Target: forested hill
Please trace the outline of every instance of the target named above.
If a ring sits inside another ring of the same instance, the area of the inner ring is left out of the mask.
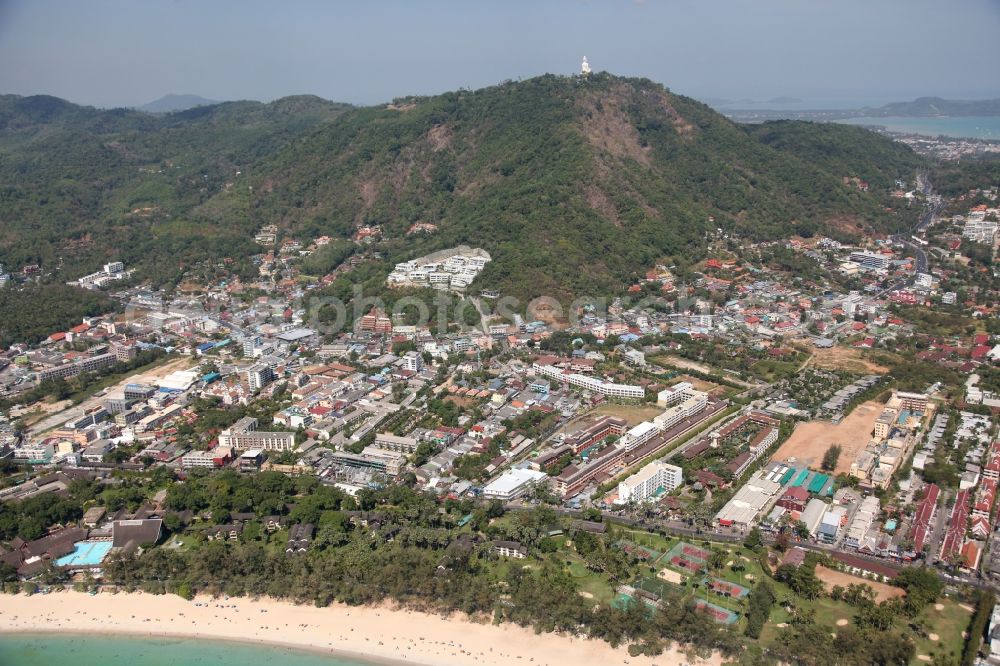
[[[50,96],[0,96],[0,262],[14,269],[26,263],[39,263],[54,280],[69,280],[96,269],[102,262],[117,256],[160,284],[177,280],[185,266],[202,259],[241,256],[253,250],[250,227],[211,225],[197,211],[198,206],[225,190],[236,187],[242,172],[289,145],[291,141],[352,107],[309,96],[288,97],[266,104],[255,102],[230,102],[161,115],[126,109],[101,110],[78,106]]]
[[[259,224],[280,219],[290,233],[348,232],[360,224],[382,224],[390,261],[461,243],[484,247],[495,257],[480,277],[481,283],[521,297],[546,293],[559,296],[619,289],[658,260],[677,261],[701,253],[707,232],[723,227],[754,238],[777,238],[816,229],[831,217],[856,217],[861,224],[887,229],[895,219],[883,209],[894,178],[911,176],[922,161],[907,148],[859,128],[792,123],[768,124],[767,130],[738,126],[699,102],[672,93],[651,81],[598,75],[586,78],[546,76],[474,91],[462,91],[428,98],[402,99],[388,106],[353,110],[262,164],[253,197],[239,201],[240,192],[220,195],[214,203],[221,220],[252,216]],[[440,231],[429,237],[405,235],[417,221],[437,224]],[[857,175],[873,185],[867,194],[842,180]]]
[[[382,225],[387,263],[463,242],[489,250],[494,258],[477,282],[519,296],[595,293],[621,288],[657,260],[680,261],[699,255],[707,232],[719,227],[761,240],[812,232],[833,217],[861,228],[887,230],[899,225],[902,217],[884,208],[894,178],[910,178],[923,161],[906,148],[857,127],[788,122],[752,127],[738,126],[700,103],[645,80],[598,74],[587,78],[554,76],[352,110],[313,98],[287,98],[268,105],[240,102],[201,107],[159,117],[132,111],[93,111],[50,98],[0,98],[0,261],[15,266],[31,259],[81,273],[114,256],[133,264],[161,283],[176,278],[181,268],[208,256],[239,258],[254,250],[251,233],[262,224],[278,224],[284,237],[347,236],[364,223]],[[432,235],[406,235],[417,221],[438,225]],[[868,193],[843,180],[855,176],[872,184]]]

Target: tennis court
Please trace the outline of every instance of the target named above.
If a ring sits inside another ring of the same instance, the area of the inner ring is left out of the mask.
[[[628,540],[622,539],[616,543],[625,553],[644,561],[654,561],[660,558],[661,553],[651,548],[645,547]]]
[[[695,600],[695,606],[697,610],[704,612],[709,615],[712,619],[718,623],[727,624],[734,624],[739,618],[739,614],[722,607],[700,599]]]
[[[718,578],[711,578],[706,581],[706,586],[712,591],[722,596],[738,599],[746,598],[750,592],[750,588]]]
[[[56,566],[69,567],[97,567],[103,560],[112,547],[112,541],[82,541],[76,543],[73,552],[56,560]]]
[[[641,590],[654,595],[657,599],[661,599],[666,596],[679,589],[679,586],[661,579],[652,577],[641,577],[631,584],[637,590]]]
[[[660,564],[666,564],[682,570],[687,573],[697,573],[703,569],[711,554],[709,551],[695,546],[685,542],[679,542],[670,549],[666,554],[664,560]]]

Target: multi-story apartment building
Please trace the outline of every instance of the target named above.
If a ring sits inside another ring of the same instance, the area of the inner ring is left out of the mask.
[[[257,391],[273,381],[275,377],[273,372],[269,366],[261,363],[252,366],[243,372],[250,390]]]
[[[640,502],[655,496],[659,490],[668,493],[681,486],[683,482],[683,473],[680,467],[660,461],[654,461],[620,483],[618,487],[619,502],[626,503],[630,501]]]
[[[420,444],[415,437],[398,436],[388,432],[377,433],[374,442],[375,447],[382,450],[400,452],[410,454],[414,453]]]
[[[892,409],[885,409],[876,420],[874,426],[874,438],[881,440],[887,439],[897,417],[897,412]]]
[[[257,430],[257,419],[250,417],[244,417],[230,428],[219,434],[219,446],[228,446],[238,450],[257,449],[268,451],[289,451],[295,449],[295,432],[273,432]]]
[[[126,362],[134,360],[138,351],[134,344],[112,344],[112,351],[115,355],[117,361],[122,362]]]
[[[702,411],[708,405],[708,395],[704,392],[692,390],[684,401],[667,409],[661,414],[653,419],[653,421],[661,431],[667,430],[683,420],[692,416]]]
[[[611,397],[626,399],[640,399],[645,397],[645,389],[641,386],[620,384],[603,381],[597,378],[575,373],[565,374],[561,369],[551,366],[534,363],[533,368],[536,375],[540,375],[596,393]]]
[[[405,353],[402,358],[402,369],[413,372],[419,372],[423,367],[423,358],[417,351],[411,351]]]
[[[626,451],[624,445],[618,444],[604,448],[598,452],[585,463],[579,466],[571,465],[565,469],[556,479],[556,490],[564,497],[571,497],[582,490],[599,476],[619,465],[625,457]]]
[[[688,382],[681,382],[659,392],[657,396],[657,405],[660,407],[668,407],[677,403],[691,396],[691,392],[694,390],[692,384]]]
[[[661,432],[661,430],[656,423],[649,421],[644,421],[629,429],[622,437],[622,441],[625,445],[628,451],[630,451],[643,445]]]
[[[116,355],[111,352],[83,358],[73,362],[44,369],[38,372],[38,378],[39,382],[61,378],[67,378],[89,372],[93,372],[114,365],[117,361]]]
[[[384,312],[374,309],[361,317],[359,323],[359,329],[364,332],[369,332],[379,334],[390,334],[393,328],[391,320]]]
[[[984,214],[971,213],[966,220],[964,226],[962,236],[973,241],[988,244],[992,244],[996,236],[998,229],[998,222],[995,220],[987,220]]]
[[[369,446],[364,449],[361,454],[354,454],[344,451],[337,451],[331,458],[339,465],[355,469],[366,469],[392,477],[397,477],[406,466],[406,456],[401,453],[383,450]]]
[[[918,412],[922,413],[926,411],[928,402],[928,396],[923,394],[904,392],[897,392],[894,397],[900,399],[901,408],[913,412]]]
[[[886,255],[864,251],[855,251],[850,254],[849,260],[868,270],[884,270],[888,268],[890,263],[890,257]]]

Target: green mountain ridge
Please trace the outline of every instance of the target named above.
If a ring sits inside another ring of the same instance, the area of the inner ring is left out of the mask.
[[[128,110],[98,111],[45,99],[0,97],[0,259],[7,265],[40,261],[70,279],[116,256],[161,284],[171,282],[196,261],[229,257],[239,260],[260,249],[251,240],[255,228],[276,223],[284,237],[349,236],[361,225],[382,225],[385,262],[365,275],[372,289],[394,262],[462,243],[486,249],[495,257],[476,282],[522,298],[607,293],[623,288],[657,261],[686,262],[704,253],[706,235],[718,228],[761,240],[817,231],[831,220],[849,219],[854,227],[883,231],[903,226],[900,212],[886,210],[886,192],[896,177],[908,178],[925,163],[910,150],[858,127],[793,122],[738,126],[703,104],[643,79],[628,79],[601,73],[585,78],[547,75],[477,90],[401,99],[379,107],[351,108],[304,95],[270,103],[232,102],[157,116]],[[417,221],[438,225],[432,235],[406,235]],[[868,193],[842,182],[856,176],[872,184]]]

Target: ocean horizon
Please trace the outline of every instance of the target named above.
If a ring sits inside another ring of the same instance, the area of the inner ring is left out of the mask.
[[[977,116],[955,117],[941,116],[939,117],[861,117],[838,120],[834,122],[858,125],[882,127],[891,132],[919,134],[932,137],[941,136],[1000,141],[1000,116]]]
[[[276,666],[371,666],[387,663],[379,659],[364,660],[277,645],[255,644],[206,638],[146,637],[99,633],[88,635],[72,633],[0,633],[0,664],[16,664],[20,666],[49,666],[55,663],[77,666]]]

